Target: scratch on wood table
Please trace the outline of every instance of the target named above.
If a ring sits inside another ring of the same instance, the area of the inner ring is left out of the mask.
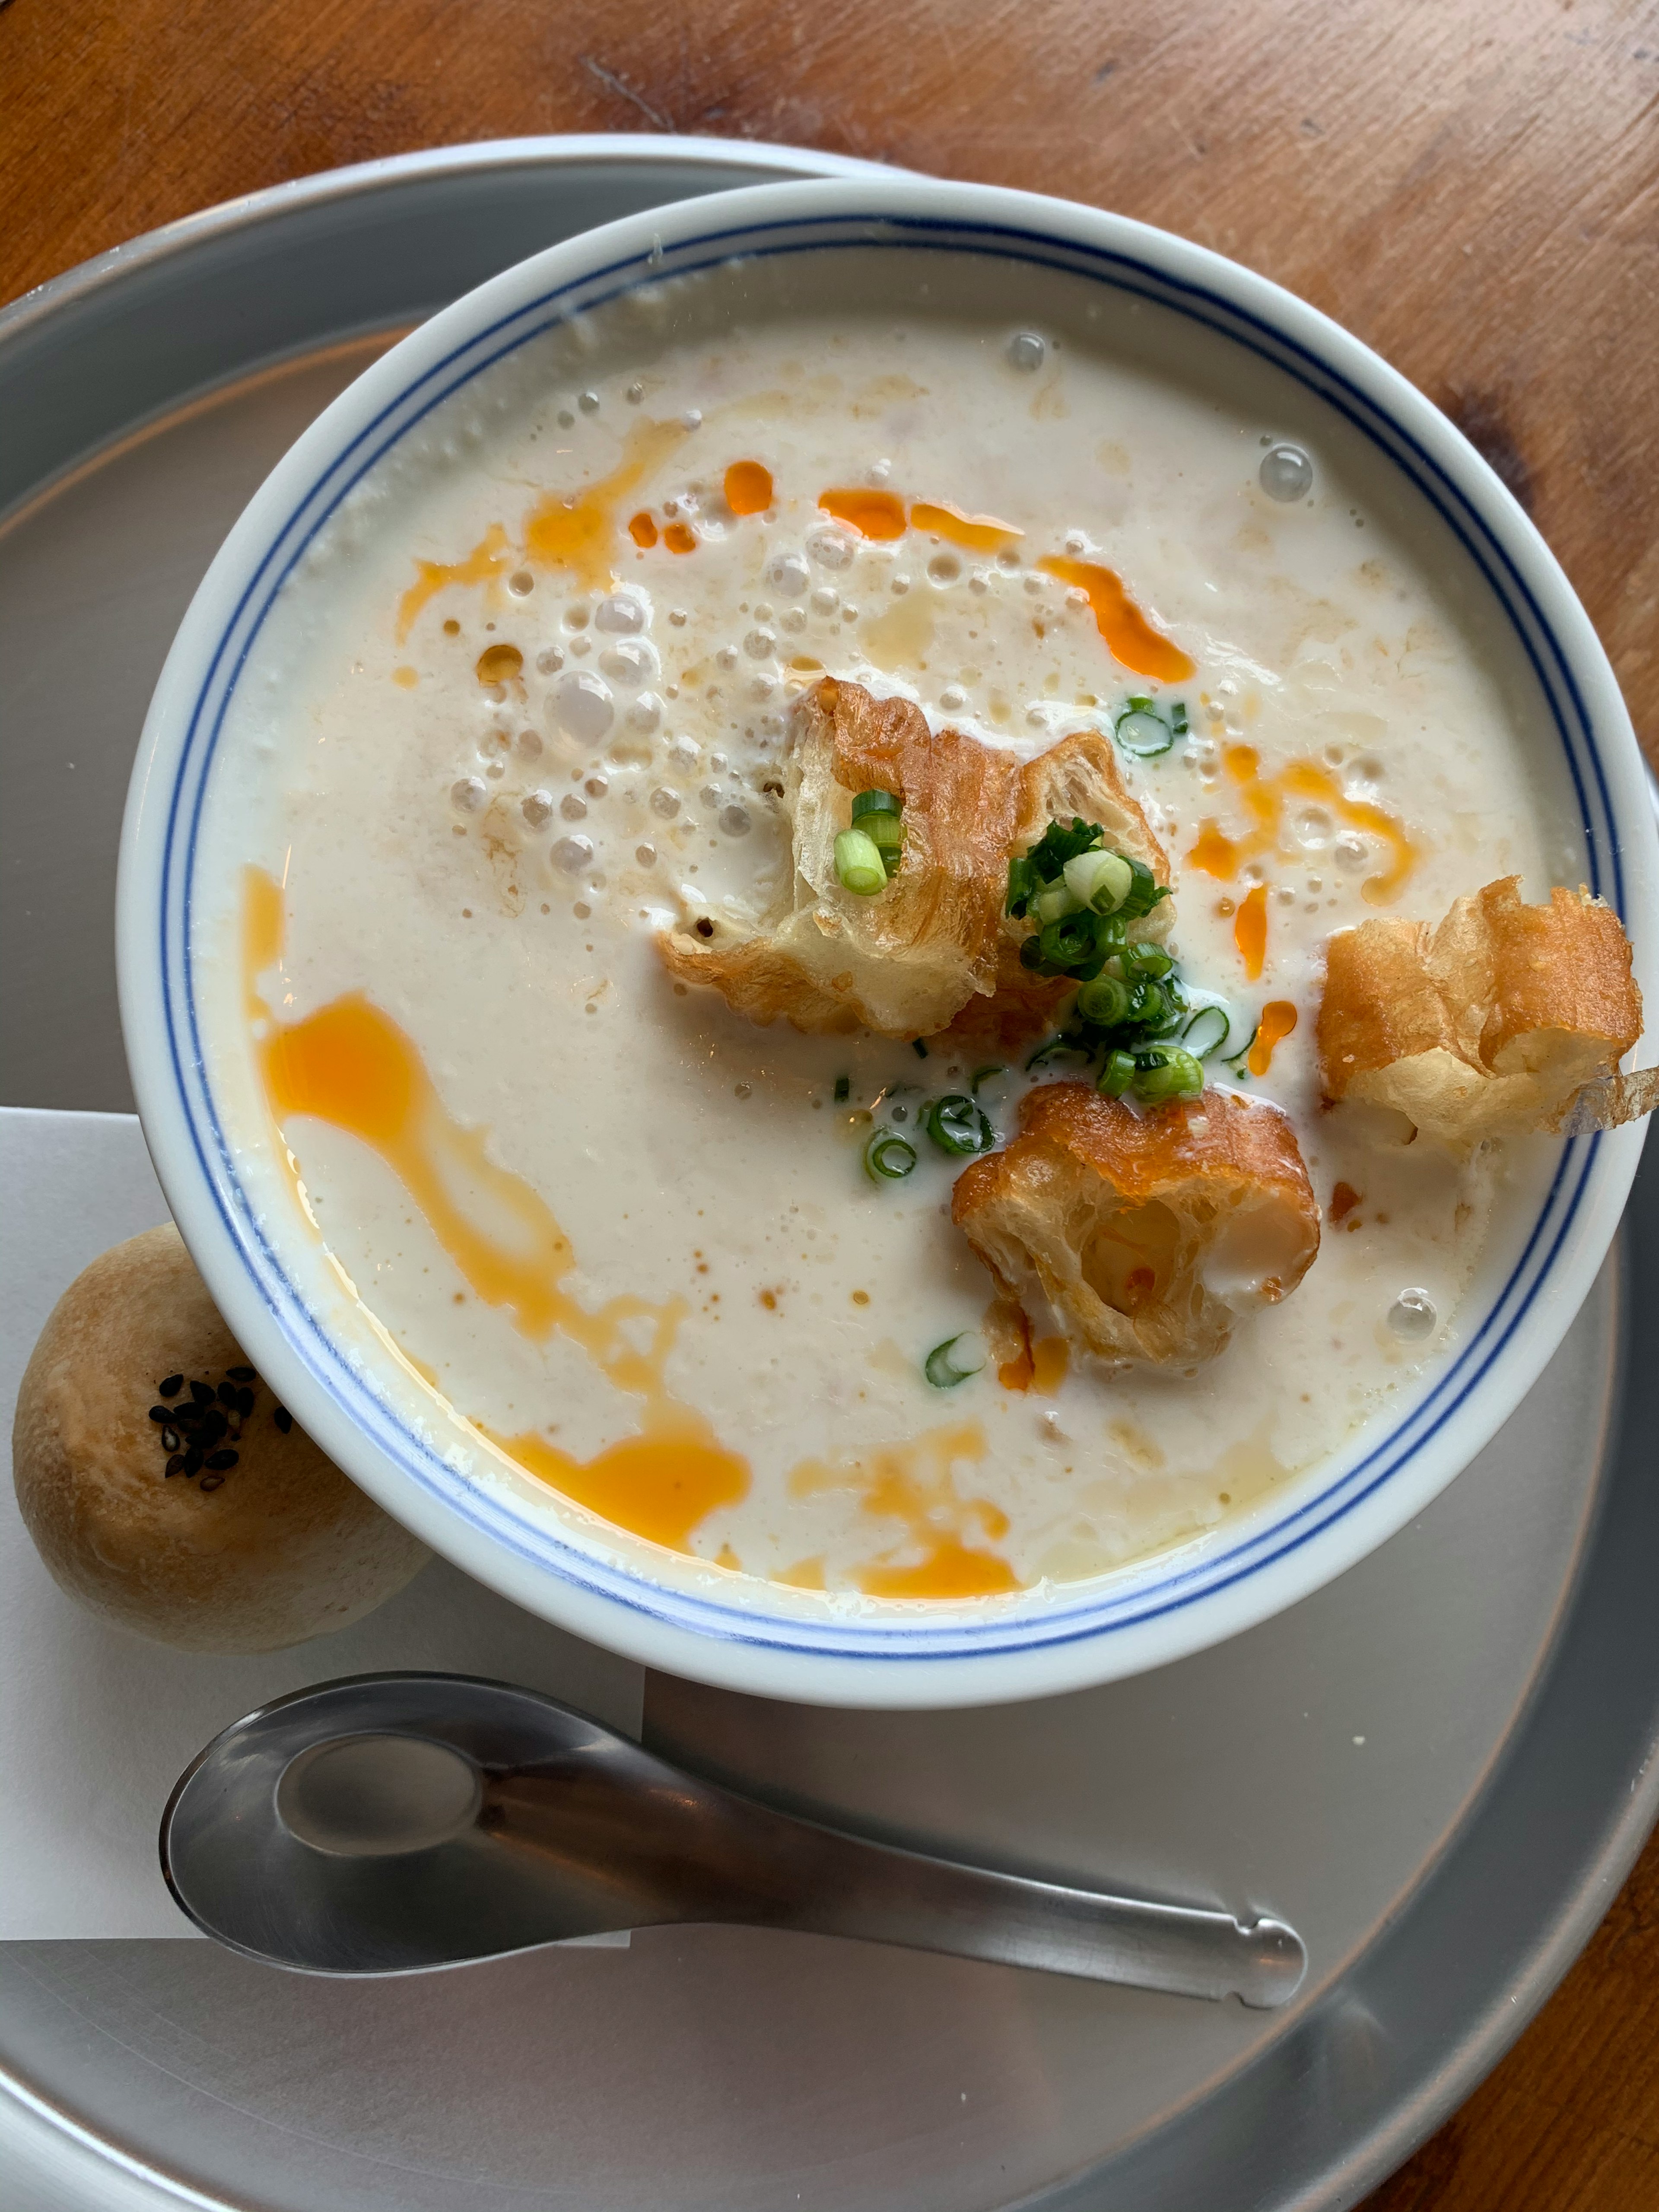
[[[1435,398],[1488,458],[1559,556],[1610,652],[1650,758],[1659,752],[1659,6],[1642,0],[680,0],[673,8],[583,0],[0,0],[5,130],[0,136],[0,297],[8,298],[143,230],[284,179],[425,145],[527,133],[649,129],[780,139],[1074,198],[1157,223],[1239,258],[1337,317]],[[1652,1844],[1589,1951],[1510,2057],[1451,2121],[1372,2200],[1372,2212],[1659,2212],[1659,1844]]]

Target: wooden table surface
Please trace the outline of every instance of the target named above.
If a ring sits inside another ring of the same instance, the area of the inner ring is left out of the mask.
[[[1610,652],[1650,759],[1659,753],[1659,7],[1552,0],[0,0],[0,301],[153,226],[283,179],[429,144],[537,132],[671,131],[784,141],[1072,197],[1157,223],[1230,254],[1312,301],[1376,348],[1452,415],[1530,511],[1565,565]],[[1370,2201],[1372,2212],[1659,2212],[1659,1838],[1655,1839],[1579,1965],[1514,2051],[1454,2118]]]

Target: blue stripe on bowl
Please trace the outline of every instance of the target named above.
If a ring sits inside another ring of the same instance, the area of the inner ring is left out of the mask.
[[[1503,607],[1547,702],[1570,773],[1585,843],[1589,885],[1623,914],[1625,887],[1607,781],[1586,708],[1566,655],[1515,562],[1449,473],[1385,409],[1319,356],[1209,287],[1169,275],[1129,252],[1057,241],[1018,226],[876,214],[799,218],[703,233],[655,256],[631,256],[532,300],[455,348],[390,400],[315,478],[269,544],[216,643],[192,711],[169,799],[162,876],[161,963],[169,1052],[201,1172],[276,1321],[316,1381],[409,1478],[493,1542],[574,1587],[691,1632],[793,1654],[884,1660],[1004,1656],[1113,1633],[1189,1606],[1242,1581],[1308,1543],[1384,1485],[1451,1419],[1499,1357],[1537,1298],[1583,1200],[1600,1139],[1566,1145],[1522,1254],[1487,1312],[1459,1351],[1386,1436],[1299,1505],[1232,1545],[1117,1595],[1109,1591],[1022,1620],[1016,1600],[982,1620],[936,1626],[771,1616],[646,1582],[586,1555],[550,1528],[528,1523],[447,1464],[388,1408],[331,1342],[291,1282],[244,1194],[209,1082],[195,1004],[191,917],[202,807],[226,714],[249,653],[283,585],[349,493],[428,414],[483,370],[562,321],[642,286],[713,267],[731,258],[862,248],[945,251],[1004,258],[1085,277],[1171,309],[1267,361],[1334,409],[1397,465],[1458,538]]]

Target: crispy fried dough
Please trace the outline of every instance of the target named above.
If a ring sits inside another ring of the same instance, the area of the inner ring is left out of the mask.
[[[1024,970],[1017,955],[1027,925],[1004,923],[1008,858],[1037,839],[1051,817],[1084,814],[1167,882],[1167,860],[1118,775],[1109,741],[1091,731],[1073,735],[1029,763],[953,730],[932,731],[918,707],[901,699],[878,700],[860,685],[825,678],[801,699],[793,724],[782,800],[793,830],[793,876],[767,910],[751,915],[712,915],[658,938],[663,962],[680,981],[713,987],[736,1012],[764,1026],[781,1016],[807,1034],[866,1029],[903,1040],[948,1031],[952,1044],[1007,1046],[1044,1028],[1069,985]],[[872,787],[894,792],[904,804],[904,861],[896,878],[873,899],[845,890],[834,867],[835,836],[849,824],[852,795]],[[1167,901],[1147,920],[1146,934],[1161,937],[1170,927]]]
[[[1026,853],[1053,822],[1079,818],[1102,824],[1107,846],[1143,862],[1161,886],[1170,881],[1167,854],[1122,781],[1111,739],[1091,728],[1070,734],[1019,769],[1018,812],[1010,854]],[[1054,1025],[1060,1007],[1077,987],[1071,979],[1040,976],[1020,964],[1019,950],[1032,925],[1005,917],[1001,921],[994,988],[990,995],[970,998],[939,1041],[963,1050],[1012,1050]],[[1173,901],[1165,899],[1136,927],[1136,937],[1161,943],[1174,921]],[[1006,888],[1006,855],[1001,875]]]
[[[1492,1134],[1562,1127],[1584,1086],[1608,1079],[1642,1032],[1641,999],[1632,976],[1632,951],[1616,915],[1586,892],[1554,888],[1547,905],[1524,905],[1513,876],[1457,901],[1437,928],[1402,920],[1371,921],[1331,938],[1317,1032],[1324,1087],[1330,1099],[1354,1098],[1403,1112],[1419,1132],[1460,1154]]]
[[[1005,1296],[1019,1302],[1036,1326],[1047,1326],[1046,1306],[1076,1350],[1114,1368],[1136,1364],[1196,1365],[1222,1351],[1238,1317],[1291,1294],[1319,1249],[1319,1212],[1290,1122],[1273,1106],[1215,1091],[1144,1115],[1078,1082],[1032,1090],[1021,1104],[1022,1133],[1006,1150],[973,1163],[956,1183],[951,1212]]]
[[[712,938],[683,926],[659,937],[660,956],[676,977],[715,988],[735,1011],[763,1025],[781,1016],[808,1034],[866,1028],[903,1040],[939,1030],[971,995],[993,988],[1007,856],[1017,819],[1018,761],[951,730],[933,732],[918,707],[901,699],[878,701],[860,686],[825,678],[799,704],[786,771],[785,807],[792,820],[794,864],[791,883],[767,912],[741,921],[714,915]],[[904,865],[878,896],[862,897],[842,887],[835,868],[834,838],[849,824],[852,795],[873,787],[894,793],[904,804]]]

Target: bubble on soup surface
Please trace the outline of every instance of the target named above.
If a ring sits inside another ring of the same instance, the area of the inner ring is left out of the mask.
[[[551,793],[543,788],[526,794],[521,802],[521,813],[527,824],[533,830],[542,829],[552,818],[553,805]]]
[[[813,611],[822,615],[834,614],[839,604],[839,596],[834,588],[827,586],[820,586],[812,592],[811,604]]]
[[[587,814],[587,806],[586,801],[576,794],[568,793],[561,799],[559,811],[564,820],[574,822],[582,820]]]
[[[584,868],[592,859],[593,848],[592,842],[587,837],[573,836],[562,838],[552,847],[550,857],[555,866],[568,872],[576,872]]]
[[[641,692],[628,709],[626,720],[629,727],[639,732],[647,733],[655,729],[660,722],[663,710],[661,702],[653,693]]]
[[[1431,1335],[1437,1324],[1437,1314],[1433,1301],[1426,1291],[1419,1288],[1409,1288],[1401,1292],[1390,1307],[1387,1317],[1389,1328],[1398,1335],[1408,1340],[1420,1340]]]
[[[544,750],[543,738],[535,730],[526,727],[520,731],[515,742],[516,749],[521,758],[529,761],[538,758]]]
[[[507,590],[516,597],[526,597],[535,589],[535,577],[529,569],[519,569],[507,579]]]
[[[608,687],[598,675],[586,670],[562,676],[550,695],[550,707],[556,726],[577,743],[591,744],[602,738],[615,719],[612,696]]]
[[[1292,823],[1293,833],[1297,842],[1304,849],[1314,850],[1322,849],[1328,842],[1334,826],[1331,817],[1322,808],[1310,807],[1298,813]]]
[[[766,571],[768,580],[777,590],[791,595],[805,592],[810,584],[811,572],[806,560],[798,553],[786,553],[775,556]]]
[[[1276,501],[1287,503],[1303,499],[1312,488],[1314,474],[1312,460],[1303,448],[1287,441],[1273,445],[1261,459],[1258,478],[1266,495]]]
[[[857,547],[852,532],[834,526],[823,526],[811,532],[805,543],[808,556],[821,567],[837,571],[844,569],[851,564]]]
[[[744,807],[734,803],[726,806],[720,815],[720,826],[728,836],[738,836],[746,835],[750,828],[750,817]]]
[[[962,565],[956,555],[941,551],[929,562],[927,573],[932,580],[941,586],[946,586],[957,582],[962,574]]]
[[[544,649],[538,654],[536,664],[538,672],[545,675],[557,672],[564,666],[565,654],[561,647],[554,646]]]
[[[659,786],[651,793],[649,802],[652,811],[660,817],[667,820],[678,813],[681,804],[679,794],[670,787]]]
[[[473,813],[480,811],[486,803],[488,796],[487,785],[479,777],[466,777],[458,781],[451,787],[450,796],[452,805],[460,812]]]
[[[642,601],[633,593],[615,593],[601,600],[594,612],[594,625],[601,630],[617,635],[635,635],[647,627],[647,611]]]
[[[599,665],[612,679],[630,688],[636,688],[649,682],[659,672],[659,664],[653,648],[645,641],[626,640],[607,648],[600,656]]]
[[[1044,339],[1036,332],[1024,331],[1013,334],[1008,341],[1006,350],[1007,358],[1012,367],[1024,371],[1034,371],[1042,366],[1046,357],[1047,347]]]
[[[750,631],[744,639],[744,651],[754,659],[764,659],[770,657],[775,649],[777,641],[775,635],[767,629],[757,628]]]

